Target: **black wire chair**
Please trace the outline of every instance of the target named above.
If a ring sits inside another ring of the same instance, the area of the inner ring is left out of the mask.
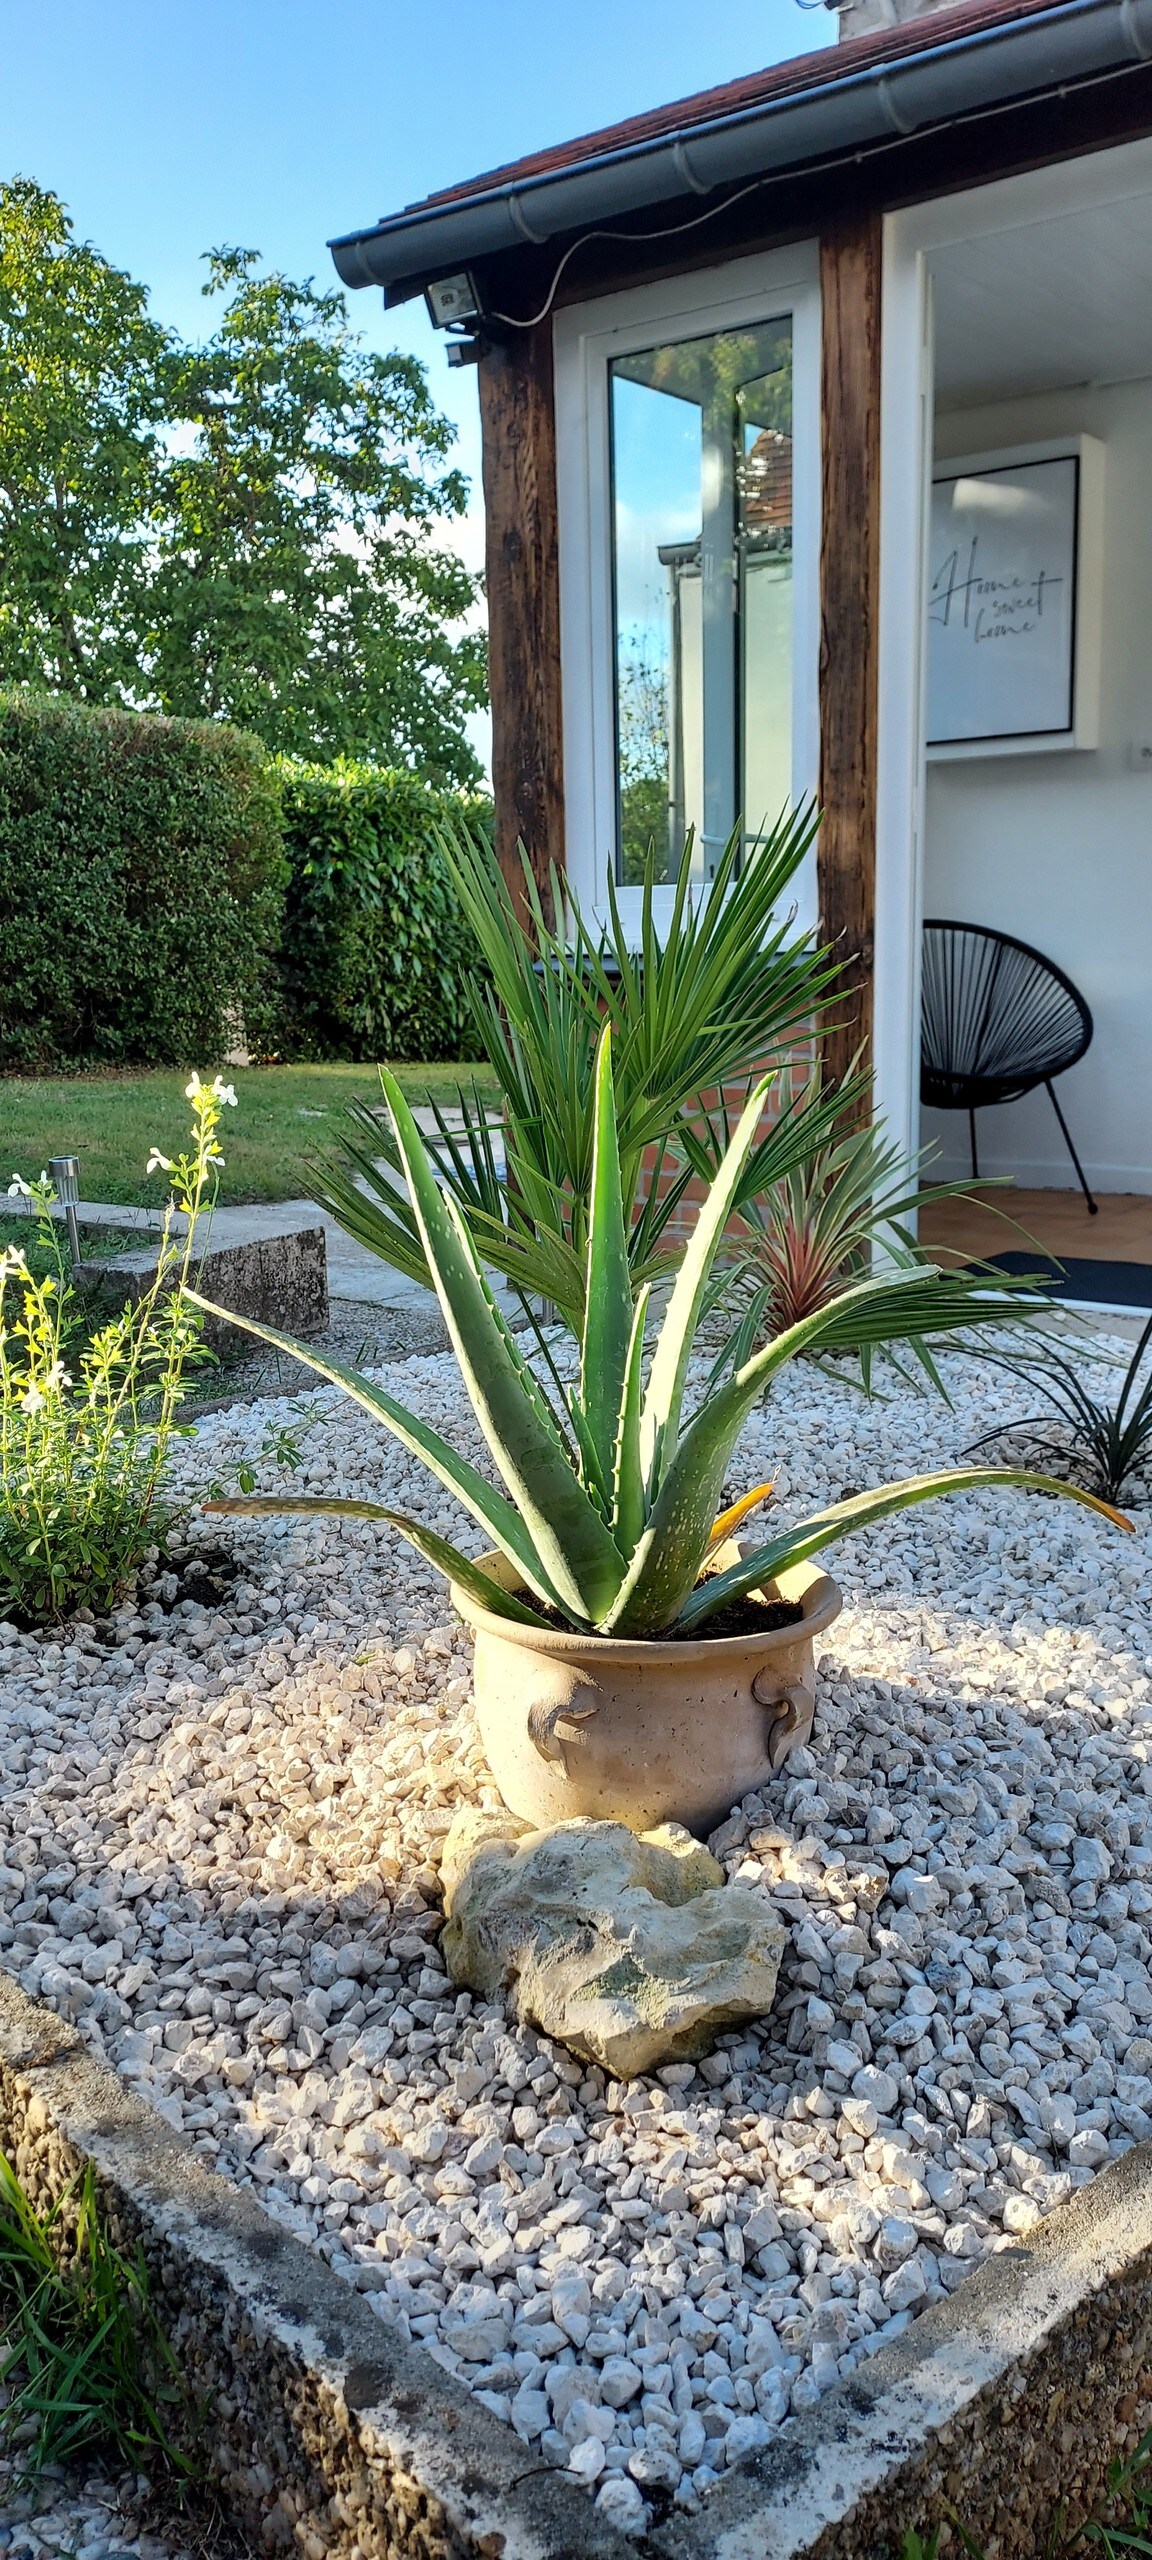
[[[973,1179],[979,1180],[975,1118],[977,1108],[1013,1101],[1044,1084],[1051,1100],[1090,1213],[1098,1211],[1051,1080],[1082,1059],[1093,1037],[1092,1013],[1072,981],[1051,961],[1029,945],[987,927],[933,918],[924,923],[922,1007],[921,1101],[943,1110],[968,1111]]]

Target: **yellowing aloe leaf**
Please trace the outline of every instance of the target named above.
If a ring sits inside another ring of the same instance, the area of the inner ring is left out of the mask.
[[[892,1483],[852,1496],[799,1523],[734,1566],[699,1585],[682,1608],[676,1623],[679,1629],[701,1625],[720,1608],[853,1531],[916,1504],[956,1492],[1001,1486],[1032,1490],[1075,1501],[1128,1531],[1134,1526],[1127,1516],[1077,1485],[1036,1472],[1006,1468],[969,1468],[944,1470]]]
[[[773,1486],[771,1481],[761,1484],[744,1495],[714,1520],[705,1557],[705,1562],[734,1534],[746,1517],[772,1495]]]

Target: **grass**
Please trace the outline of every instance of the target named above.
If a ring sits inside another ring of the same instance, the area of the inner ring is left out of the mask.
[[[166,2472],[187,2475],[190,2467],[170,2442],[164,2414],[184,2401],[178,2368],[150,2305],[147,2271],[141,2259],[119,2250],[105,2227],[90,2163],[46,2216],[35,2212],[8,2162],[0,2156],[0,2438],[1,2448],[17,2462],[20,2485],[35,2487],[47,2466],[64,2466],[97,2454],[112,2454],[136,2473],[158,2463]]]
[[[163,1175],[144,1176],[152,1146],[176,1153],[187,1116],[187,1070],[172,1068],[97,1075],[0,1078],[0,1199],[14,1173],[32,1181],[46,1165],[50,1155],[71,1153],[79,1157],[81,1197],[87,1201],[161,1206],[167,1193]],[[237,1090],[239,1109],[229,1115],[220,1196],[223,1203],[272,1202],[310,1195],[308,1164],[337,1133],[345,1104],[354,1097],[373,1098],[379,1091],[375,1067],[337,1064],[225,1069]],[[394,1069],[410,1101],[451,1102],[462,1081],[470,1085],[474,1076],[495,1099],[496,1084],[488,1068],[420,1063]]]
[[[1067,2532],[1064,2509],[1059,2511],[1047,2532],[1037,2537],[1035,2560],[1089,2560],[1089,2551],[1102,2555],[1102,2560],[1129,2560],[1133,2554],[1152,2560],[1152,2430],[1148,2430],[1127,2459],[1117,2459],[1109,2466],[1105,2495],[1077,2529]],[[914,2529],[904,2532],[899,2560],[940,2560],[942,2531],[939,2526],[927,2539]],[[951,2508],[948,2513],[958,2547],[968,2560],[986,2560],[986,2555]]]

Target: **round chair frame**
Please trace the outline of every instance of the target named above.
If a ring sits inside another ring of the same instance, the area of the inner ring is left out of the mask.
[[[1047,1090],[1090,1214],[1098,1211],[1052,1082],[1083,1058],[1093,1038],[1093,1018],[1087,1003],[1067,973],[1036,947],[991,927],[945,918],[924,919],[921,1076],[921,1102],[940,1109],[968,1111],[973,1181],[979,1181],[975,1110],[1009,1102],[1043,1086]],[[1052,1020],[1049,1048],[1045,1049],[1043,1012],[1034,1000],[1046,992]]]

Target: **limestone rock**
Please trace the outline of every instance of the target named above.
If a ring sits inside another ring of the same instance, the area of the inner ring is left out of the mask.
[[[504,1808],[490,1809],[465,1804],[456,1810],[444,1840],[441,1856],[441,1877],[446,1909],[451,1912],[455,1892],[462,1878],[480,1855],[491,1848],[499,1857],[529,1831],[530,1826]]]
[[[488,1997],[509,1989],[518,2013],[583,2057],[623,2078],[708,2051],[722,2032],[766,2012],[772,2004],[785,1933],[770,1899],[753,1891],[727,1889],[718,1862],[680,1826],[667,1824],[639,1837],[620,1824],[578,1819],[535,1833],[507,1813],[479,1813],[470,1807],[455,1818],[445,1842],[442,1872],[448,1916],[440,1947],[452,1979]]]

